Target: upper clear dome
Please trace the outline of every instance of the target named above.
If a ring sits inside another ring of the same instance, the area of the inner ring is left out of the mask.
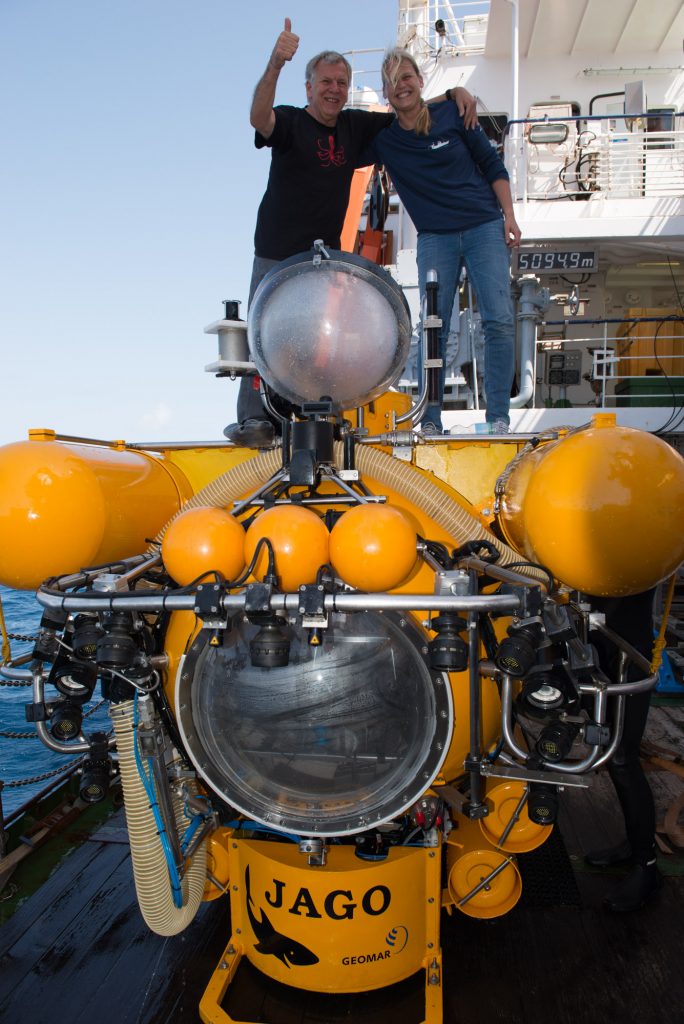
[[[366,260],[347,253],[332,251],[329,259],[323,258],[316,263],[313,254],[301,254],[283,262],[267,274],[254,295],[248,318],[248,333],[251,355],[260,375],[277,394],[298,405],[329,397],[337,409],[349,409],[365,404],[383,392],[397,380],[405,364],[409,349],[411,329],[407,303],[400,288],[387,272]]]

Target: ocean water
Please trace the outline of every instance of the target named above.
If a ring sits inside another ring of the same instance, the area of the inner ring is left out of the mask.
[[[59,754],[50,750],[35,736],[30,739],[12,739],[5,736],[6,732],[32,732],[34,728],[25,718],[25,704],[32,699],[31,686],[4,686],[0,678],[0,778],[3,782],[2,802],[5,815],[23,804],[34,794],[47,786],[50,779],[20,786],[10,784],[37,776],[70,763],[78,754]],[[0,593],[7,631],[11,634],[34,635],[40,621],[42,610],[33,592],[19,591],[0,586]],[[84,731],[110,730],[109,719],[105,705],[84,721]],[[11,640],[11,649],[13,658],[32,650],[32,643]],[[86,711],[100,700],[97,689],[93,703],[86,706]]]

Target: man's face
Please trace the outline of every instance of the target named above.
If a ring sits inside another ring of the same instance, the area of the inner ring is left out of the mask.
[[[423,80],[421,76],[417,75],[413,66],[409,61],[401,60],[394,82],[386,82],[385,87],[385,94],[392,107],[398,112],[408,112],[420,105],[421,90],[423,85]]]
[[[338,116],[347,101],[349,85],[347,69],[343,63],[329,64],[319,63],[314,71],[312,81],[306,83],[306,90],[309,113],[318,121],[329,126],[334,126]]]

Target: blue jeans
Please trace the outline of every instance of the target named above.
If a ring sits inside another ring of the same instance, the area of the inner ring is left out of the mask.
[[[423,232],[418,234],[417,259],[420,295],[425,296],[427,272],[431,269],[437,270],[439,283],[437,313],[443,323],[440,333],[440,356],[445,361],[452,307],[462,268],[464,264],[476,295],[485,338],[485,366],[486,422],[501,420],[509,422],[510,395],[515,371],[515,325],[510,287],[510,254],[504,238],[503,220],[497,219],[464,231],[443,233]],[[441,429],[441,410],[446,370],[442,368],[439,405],[429,404],[422,423],[431,422]],[[419,380],[422,372],[422,357],[419,356]]]
[[[269,419],[268,415],[262,403],[259,388],[259,378],[255,373],[244,374],[241,379],[237,403],[237,420],[241,423],[250,418],[261,419]],[[267,273],[277,265],[279,261],[271,259],[259,257],[255,255],[254,259],[248,299],[248,310],[258,286]]]

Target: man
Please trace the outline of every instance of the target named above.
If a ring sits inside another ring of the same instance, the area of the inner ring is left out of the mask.
[[[394,119],[394,114],[345,109],[352,72],[348,61],[336,51],[323,51],[306,64],[306,107],[273,106],[280,71],[296,54],[300,38],[291,31],[291,19],[286,18],[264,73],[256,87],[250,113],[257,148],[271,147],[271,164],[267,187],[258,211],[255,238],[255,254],[248,304],[262,279],[278,262],[311,248],[315,240],[321,238],[330,249],[338,249],[354,170],[363,151],[376,135]],[[242,378],[238,400],[238,422],[225,427],[224,435],[238,446],[259,447],[273,442],[275,430],[261,403],[256,375],[248,375]],[[464,88],[451,91],[467,125],[476,125],[475,99]]]

